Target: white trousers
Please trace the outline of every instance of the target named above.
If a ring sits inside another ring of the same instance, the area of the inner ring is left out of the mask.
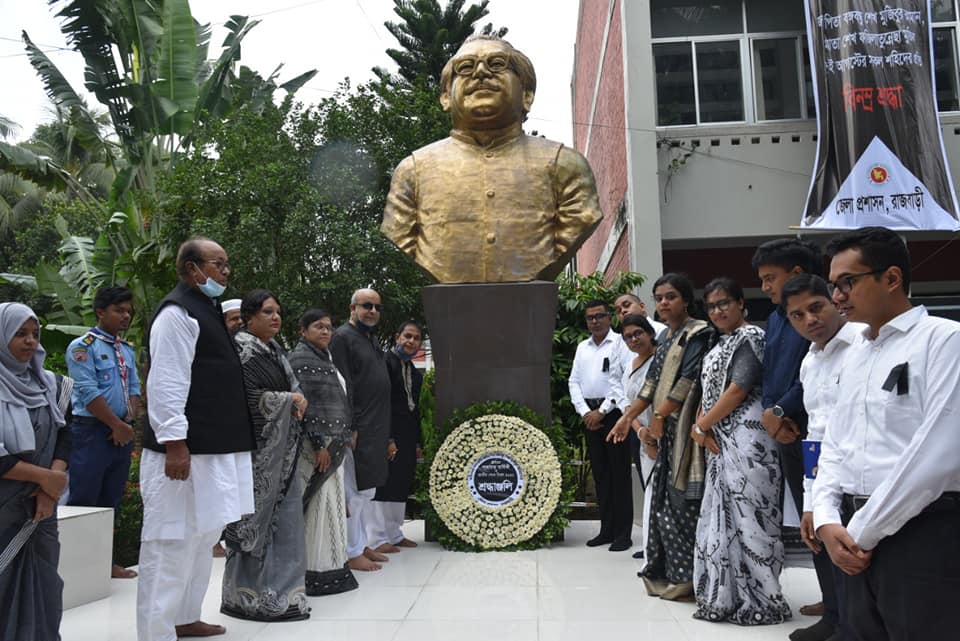
[[[212,547],[220,538],[221,530],[216,530],[182,539],[150,540],[141,542],[137,599],[137,627],[138,641],[177,641],[175,625],[189,624],[201,619],[201,607],[210,579],[212,567]]]
[[[347,521],[347,555],[349,560],[361,556],[368,545],[366,530],[366,522],[370,515],[370,508],[376,492],[375,488],[366,489],[361,491],[357,488],[355,464],[352,449],[347,449],[343,465],[344,471],[344,482],[348,513]]]
[[[651,473],[655,465],[655,459],[651,458],[641,449],[640,456],[641,466],[641,470],[643,477],[647,482],[647,486],[644,492],[642,504],[641,525],[642,529],[641,534],[641,550],[646,551],[649,529],[652,495],[653,478]],[[644,558],[641,564],[641,571],[646,567],[648,555],[644,554]]]
[[[405,538],[401,529],[405,515],[406,503],[397,501],[381,501],[373,500],[369,510],[369,517],[366,522],[366,532],[369,546],[374,549],[385,544],[398,544]]]

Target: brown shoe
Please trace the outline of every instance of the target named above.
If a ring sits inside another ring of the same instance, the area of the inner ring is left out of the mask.
[[[817,603],[802,606],[799,610],[800,614],[806,616],[823,616],[825,609],[822,601]]]
[[[691,581],[686,583],[678,584],[669,584],[667,588],[659,595],[661,599],[672,601],[686,601],[691,599],[693,595],[693,585]]]
[[[192,623],[174,626],[178,638],[193,637],[205,637],[223,635],[226,631],[225,627],[220,625],[209,624],[198,620]]]
[[[669,585],[667,581],[658,579],[652,579],[645,576],[641,576],[644,585],[649,596],[658,597],[667,589]]]

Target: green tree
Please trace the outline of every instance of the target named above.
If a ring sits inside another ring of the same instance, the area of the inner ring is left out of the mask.
[[[587,303],[593,300],[602,300],[611,305],[619,295],[632,292],[644,282],[645,278],[642,274],[631,272],[619,272],[609,283],[601,271],[586,276],[564,273],[558,280],[559,286],[557,324],[554,332],[551,371],[551,388],[552,410],[554,420],[559,420],[577,456],[583,463],[579,468],[577,487],[577,501],[584,500],[590,477],[582,421],[570,400],[568,382],[577,345],[590,335],[585,326],[584,314]]]
[[[388,48],[385,53],[399,65],[399,74],[407,83],[416,84],[428,83],[435,87],[439,87],[442,68],[467,38],[476,32],[475,23],[489,13],[487,6],[490,0],[483,0],[464,9],[465,0],[449,0],[442,9],[437,0],[394,0],[394,12],[400,18],[399,22],[385,21],[385,26],[401,45],[400,49]],[[481,33],[503,36],[508,32],[506,28],[495,29],[491,22],[481,28]],[[374,70],[383,81],[390,75],[378,68]]]
[[[104,136],[94,116],[53,63],[24,33],[28,56],[56,107],[70,114],[76,145],[94,154],[102,154],[115,177],[105,205],[55,161],[0,144],[0,168],[40,173],[77,189],[95,210],[98,229],[96,236],[74,235],[61,217],[57,227],[62,237],[58,265],[43,263],[37,267],[36,286],[41,293],[55,296],[58,308],[46,320],[69,325],[79,325],[97,287],[106,284],[128,285],[134,292],[135,320],[143,322],[172,283],[173,248],[164,242],[156,189],[157,183],[192,146],[195,133],[207,125],[227,118],[243,105],[265,106],[276,89],[294,92],[315,74],[311,71],[278,85],[278,69],[265,78],[243,67],[237,70],[242,39],[258,22],[234,15],[226,23],[228,34],[217,59],[207,60],[210,29],[193,19],[187,0],[166,0],[160,4],[142,0],[49,0],[49,4],[58,6],[63,31],[70,46],[83,55],[86,65],[86,87],[108,111],[116,142]],[[142,326],[134,325],[129,334],[136,341],[142,336]]]

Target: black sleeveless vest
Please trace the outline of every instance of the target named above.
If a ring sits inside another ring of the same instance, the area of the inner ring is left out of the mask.
[[[220,304],[214,305],[210,299],[196,289],[181,283],[159,303],[153,318],[166,306],[172,304],[182,307],[198,323],[200,331],[191,370],[191,383],[185,409],[185,414],[189,424],[187,444],[191,454],[220,454],[255,450],[255,439],[252,421],[248,409],[240,361],[235,345],[224,324]],[[164,452],[166,447],[158,442],[148,419],[144,427],[143,446],[153,451]]]

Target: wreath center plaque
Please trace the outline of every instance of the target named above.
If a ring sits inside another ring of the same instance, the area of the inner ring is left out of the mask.
[[[494,507],[507,505],[515,501],[521,494],[524,482],[521,468],[512,458],[502,453],[490,453],[482,456],[474,463],[467,477],[468,486],[474,500],[484,505]]]

